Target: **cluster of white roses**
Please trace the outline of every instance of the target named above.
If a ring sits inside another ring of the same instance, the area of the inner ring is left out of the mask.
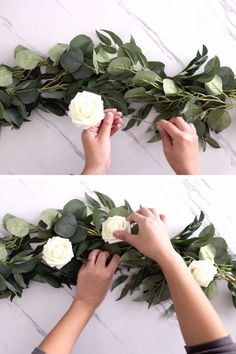
[[[42,257],[45,263],[52,267],[59,269],[63,267],[68,263],[69,263],[74,256],[72,244],[69,239],[67,239],[57,236],[56,236],[49,239],[43,248]],[[130,223],[126,219],[125,217],[119,216],[112,216],[114,217],[109,217],[106,221],[102,223],[102,237],[105,242],[111,243],[120,242],[121,240],[116,239],[113,235],[113,231],[121,230],[129,232],[131,231]]]

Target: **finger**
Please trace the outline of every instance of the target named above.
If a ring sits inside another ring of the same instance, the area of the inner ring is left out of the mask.
[[[161,221],[165,223],[166,221],[166,215],[160,214],[159,216],[161,220]]]
[[[115,114],[117,113],[117,109],[115,108],[107,108],[109,109],[105,109],[104,112],[107,113],[111,112]]]
[[[135,212],[131,214],[127,217],[127,220],[131,222],[135,222],[138,223],[144,219],[144,218],[145,217],[140,214],[136,212]]]
[[[121,129],[121,124],[117,124],[119,125],[115,125],[111,130],[111,136],[112,136]]]
[[[193,133],[196,134],[197,132],[195,125],[192,123],[189,124],[189,125]]]
[[[96,266],[101,267],[105,267],[106,265],[107,260],[109,257],[110,256],[108,252],[100,252],[97,257],[96,264]]]
[[[120,112],[115,113],[115,117],[122,117],[123,116],[122,112],[118,111]]]
[[[145,217],[147,217],[152,216],[152,212],[147,208],[141,208],[136,212],[144,216]]]
[[[170,120],[171,124],[172,123],[182,131],[184,132],[189,131],[191,130],[190,125],[181,117],[175,117]]]
[[[160,120],[157,126],[161,134],[161,129],[162,129],[166,132],[173,138],[177,137],[181,135],[181,132],[178,127],[174,124],[166,120]]]
[[[157,210],[154,208],[149,208],[150,212],[151,211],[154,216],[158,216]]]
[[[94,265],[96,262],[98,256],[101,251],[98,249],[97,249],[93,250],[93,251],[89,253],[88,258],[88,262],[89,260],[88,264],[90,265]]]
[[[159,127],[159,131],[162,139],[162,143],[163,149],[165,153],[169,151],[172,147],[172,141],[171,137],[164,129],[160,128]]]
[[[120,261],[120,257],[118,255],[114,255],[109,263],[109,266],[108,264],[107,269],[112,276],[115,272],[118,266]]]
[[[135,247],[136,242],[137,238],[137,236],[131,234],[125,231],[115,231],[113,234],[115,238],[119,239]]]
[[[107,113],[100,127],[99,131],[99,135],[101,138],[105,138],[110,137],[112,127],[114,119],[114,114],[110,112],[108,113]]]

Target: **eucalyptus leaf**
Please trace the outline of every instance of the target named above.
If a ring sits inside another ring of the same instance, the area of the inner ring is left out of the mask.
[[[217,109],[212,111],[211,112],[207,118],[207,122],[211,129],[217,132],[218,133],[229,127],[229,126],[231,123],[231,119],[229,113],[223,109]]]
[[[148,87],[149,86],[155,86],[155,83],[161,79],[159,77],[155,72],[147,70],[143,70],[136,73],[132,80],[133,84],[137,85],[138,86]]]
[[[50,49],[49,53],[49,57],[53,62],[56,66],[58,64],[62,55],[69,47],[67,44],[59,43],[57,43],[54,47]]]
[[[76,218],[73,214],[69,214],[67,215],[63,215],[56,223],[54,227],[54,232],[55,230],[56,234],[62,237],[69,238],[73,236],[77,228],[77,222]]]
[[[5,67],[6,66],[0,65],[0,87],[6,87],[12,84],[13,83],[13,79],[12,72]]]
[[[43,61],[43,58],[37,54],[32,51],[28,49],[24,49],[17,52],[15,59],[16,65],[26,70],[31,70],[35,68],[39,63]]]
[[[127,72],[131,72],[132,67],[130,59],[126,57],[120,57],[111,61],[111,62],[109,65],[107,70],[109,74],[114,75],[122,75],[122,74]]]
[[[14,217],[15,218],[10,218],[10,219],[6,221],[6,227],[7,231],[13,235],[20,237],[23,237],[29,234],[30,229],[30,225],[25,221],[22,219]]]

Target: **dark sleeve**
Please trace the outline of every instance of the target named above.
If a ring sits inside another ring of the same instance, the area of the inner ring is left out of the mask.
[[[223,338],[213,341],[199,345],[193,346],[187,346],[185,347],[187,354],[236,354],[236,344],[232,342],[232,337],[228,336]]]
[[[37,348],[30,354],[47,354],[41,350],[42,349]]]

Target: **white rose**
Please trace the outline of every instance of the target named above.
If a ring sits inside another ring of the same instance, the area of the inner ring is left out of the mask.
[[[112,216],[114,217],[109,217],[106,221],[102,223],[102,237],[104,241],[109,243],[111,244],[117,242],[123,242],[113,236],[113,232],[116,231],[120,230],[129,232],[130,234],[131,230],[130,223],[127,221],[125,217],[119,216]]]
[[[98,125],[104,118],[104,105],[101,96],[96,94],[85,91],[81,93],[79,92],[70,103],[69,107],[69,111],[68,113],[71,118],[73,123],[77,125],[86,129]]]
[[[51,267],[56,267],[54,268],[60,269],[68,263],[69,263],[74,256],[71,242],[67,239],[57,236],[50,238],[44,246],[43,248],[42,257],[45,262]]]
[[[201,287],[208,287],[208,286],[214,278],[214,277],[217,273],[217,269],[214,265],[214,261],[210,260],[202,260],[196,261],[194,260],[189,266],[189,268],[193,276],[198,283]]]

